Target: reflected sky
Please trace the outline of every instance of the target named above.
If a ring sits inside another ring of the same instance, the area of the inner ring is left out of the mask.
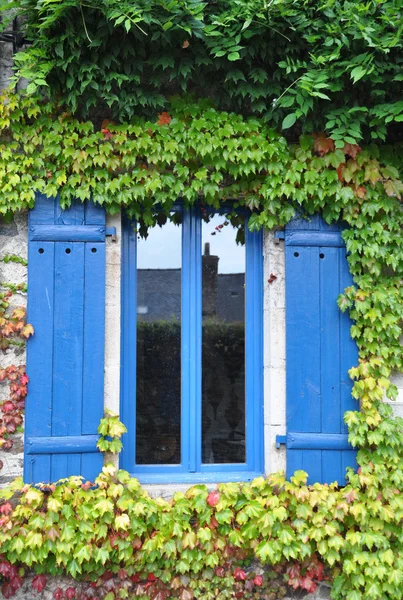
[[[204,253],[204,243],[208,242],[210,246],[210,255],[219,256],[218,273],[238,273],[243,271],[244,267],[240,269],[240,265],[245,265],[245,247],[234,243],[236,232],[231,225],[225,226],[218,232],[215,228],[226,221],[225,215],[216,215],[207,223],[203,223],[203,244],[202,253]],[[141,246],[147,242],[142,239],[138,240],[139,249],[137,263],[138,269],[168,269],[181,268],[181,243],[180,236],[172,234],[179,227],[168,221],[163,227],[156,226],[153,235],[154,243],[147,245],[147,252],[141,252]]]

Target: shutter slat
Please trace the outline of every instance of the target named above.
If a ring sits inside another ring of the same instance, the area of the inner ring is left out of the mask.
[[[27,342],[27,371],[30,378],[26,403],[25,418],[25,435],[50,436],[52,430],[51,419],[53,382],[49,375],[53,368],[53,332],[54,310],[54,243],[50,242],[41,243],[35,242],[30,242],[28,255],[29,273],[29,298],[27,316],[27,321],[35,326],[34,334]],[[39,481],[45,481],[49,479],[51,461],[49,456],[39,456],[35,458],[25,456],[24,465],[24,477],[26,482]],[[25,442],[24,449],[28,447]]]
[[[61,242],[56,244],[55,253],[55,301],[54,334],[53,396],[52,425],[52,435],[56,436],[67,435],[76,435],[81,433],[83,362],[83,326],[84,312],[83,308],[84,288],[84,245],[80,243],[67,243]]]
[[[350,335],[351,322],[348,315],[340,312],[337,306],[337,298],[352,281],[341,236],[341,227],[336,224],[329,226],[317,216],[310,220],[296,219],[286,228],[285,241],[286,249],[286,361],[287,401],[287,477],[291,476],[295,470],[302,469],[309,473],[309,482],[329,483],[335,481],[344,484],[346,466],[355,466],[355,452],[348,443],[347,429],[344,423],[344,412],[358,408],[351,394],[352,383],[347,371],[358,362],[357,348]]]
[[[334,358],[340,356],[340,326],[339,311],[336,301],[340,291],[339,265],[340,251],[336,248],[319,247],[320,311],[320,339],[321,387],[321,432],[335,434],[341,433],[339,416],[341,412],[340,385],[340,362]]]
[[[27,370],[30,380],[27,401],[25,466],[24,475],[27,482],[53,481],[72,475],[80,475],[93,480],[102,468],[102,456],[96,448],[97,427],[103,412],[105,278],[105,212],[92,204],[75,202],[69,210],[62,210],[57,199],[49,199],[39,196],[29,218],[28,319],[35,329],[35,335],[28,341]],[[102,241],[93,241],[93,230],[104,231]],[[39,231],[42,238],[56,241],[36,241]]]

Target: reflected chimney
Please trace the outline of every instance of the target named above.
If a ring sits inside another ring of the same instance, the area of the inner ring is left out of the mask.
[[[210,243],[205,243],[204,249],[204,253],[202,257],[202,315],[208,317],[212,317],[216,315],[217,295],[217,283],[218,265],[219,257],[217,256],[210,255]]]

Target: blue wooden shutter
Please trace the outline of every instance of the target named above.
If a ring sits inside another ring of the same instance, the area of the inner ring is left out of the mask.
[[[337,296],[353,282],[347,264],[345,247],[341,235],[341,228],[338,224],[329,226],[317,215],[310,220],[296,219],[287,226],[285,236],[286,268],[286,351],[287,417],[287,477],[291,476],[296,469],[308,471],[310,483],[318,482],[329,483],[337,480],[340,485],[344,485],[346,466],[355,466],[355,453],[348,443],[347,430],[343,417],[346,410],[356,410],[358,405],[351,395],[352,384],[347,371],[358,362],[357,347],[350,335],[351,322],[348,315],[341,313],[337,305]]]
[[[102,456],[97,449],[97,427],[103,414],[105,278],[105,214],[103,209],[91,203],[74,203],[70,209],[61,211],[58,200],[38,196],[35,207],[29,214],[28,300],[28,322],[33,325],[35,332],[27,346],[27,372],[30,378],[26,409],[24,478],[26,482],[47,482],[73,475],[80,475],[92,481],[102,469]]]

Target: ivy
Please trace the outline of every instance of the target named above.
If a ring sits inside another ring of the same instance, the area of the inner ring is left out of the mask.
[[[206,100],[193,104],[179,98],[173,101],[170,112],[164,112],[153,122],[140,117],[127,124],[117,124],[105,121],[99,130],[90,122],[81,122],[56,105],[33,98],[5,93],[0,104],[0,180],[2,187],[0,210],[4,214],[32,206],[37,192],[53,197],[59,193],[62,205],[67,207],[73,198],[91,199],[115,213],[124,205],[132,215],[151,224],[156,205],[162,205],[167,214],[179,196],[187,206],[202,198],[208,204],[217,206],[222,202],[236,198],[238,203],[256,212],[251,219],[251,227],[272,227],[284,225],[301,206],[309,213],[324,211],[326,220],[338,219],[342,214],[350,222],[356,218],[359,227],[361,210],[370,217],[377,212],[395,212],[396,199],[400,200],[403,188],[399,173],[399,152],[371,145],[364,149],[348,143],[338,150],[333,140],[324,135],[302,136],[299,144],[288,145],[284,138],[256,118],[243,119],[241,115],[216,111]]]
[[[270,566],[293,587],[312,592],[325,575],[325,566],[331,569],[334,579],[333,598],[365,598],[400,599],[403,582],[403,564],[401,555],[403,502],[400,492],[403,476],[402,425],[400,421],[400,439],[391,442],[388,426],[383,428],[369,462],[363,451],[359,452],[359,473],[349,469],[349,484],[340,490],[335,484],[306,486],[306,473],[298,470],[289,482],[279,473],[257,478],[250,483],[221,484],[212,493],[203,485],[192,486],[186,493],[176,493],[171,501],[152,499],[128,473],[107,464],[93,485],[76,476],[50,485],[29,486],[17,480],[11,488],[0,493],[4,503],[0,506],[3,560],[9,565],[24,565],[52,576],[68,573],[75,578],[93,581],[95,586],[114,576],[121,578],[136,597],[202,599],[241,597],[281,598],[284,594],[267,572],[257,576],[253,569],[253,559]],[[390,425],[390,408],[383,404],[384,423]],[[118,587],[108,598],[124,598]],[[8,502],[17,490],[20,496],[18,504]],[[391,447],[395,448],[393,469],[391,462]],[[46,579],[35,582],[43,589]]]
[[[81,597],[73,587],[55,591],[54,599],[88,597],[118,598],[147,596],[155,599],[280,598],[285,594],[284,581],[293,588],[311,592],[329,569],[333,578],[332,597],[336,600],[401,600],[403,585],[403,423],[382,400],[396,398],[397,390],[390,380],[393,371],[403,371],[403,243],[401,122],[402,13],[399,0],[307,2],[303,0],[236,0],[206,3],[199,0],[146,1],[0,0],[0,8],[14,8],[25,19],[24,34],[31,44],[16,56],[18,74],[30,79],[26,94],[3,93],[0,104],[0,213],[7,216],[33,206],[37,193],[58,197],[65,208],[75,199],[91,199],[113,213],[124,209],[144,227],[153,226],[162,212],[168,215],[179,197],[187,207],[195,204],[249,208],[251,229],[283,227],[297,212],[308,216],[320,212],[327,222],[342,220],[347,224],[343,233],[354,283],[338,299],[340,309],[349,312],[353,322],[351,334],[358,344],[359,361],[350,371],[358,410],[345,414],[351,444],[358,448],[358,471],[348,470],[348,486],[306,485],[306,475],[298,471],[288,483],[280,473],[245,484],[221,484],[215,492],[198,485],[168,501],[154,500],[126,473],[107,466],[93,484],[74,477],[50,486],[25,486],[19,481],[3,493],[0,507],[1,573],[6,598],[22,586],[22,567],[35,568],[34,590],[42,592],[48,575],[66,574],[92,581]],[[23,367],[0,370],[0,380],[10,383],[10,399],[3,403],[0,444],[5,447],[20,424],[28,380]],[[10,310],[9,296],[26,290],[6,283],[0,299],[1,344],[6,347],[33,333],[23,313]],[[100,425],[100,449],[119,451],[122,430],[116,415],[106,415]],[[268,565],[275,575],[254,573],[252,560]],[[0,259],[26,264],[11,254]],[[378,147],[373,140],[392,143]]]
[[[7,264],[10,262],[20,264],[23,266],[27,266],[27,260],[22,257],[18,255],[12,254],[5,254],[4,256],[0,257],[0,261],[1,261]]]
[[[127,124],[104,121],[99,129],[93,122],[81,122],[59,106],[30,96],[6,94],[0,107],[0,180],[2,187],[0,211],[7,214],[33,206],[36,192],[59,197],[64,207],[74,198],[92,199],[113,213],[123,208],[146,227],[154,225],[161,211],[168,215],[179,197],[187,207],[196,202],[217,207],[224,202],[232,207],[243,206],[250,210],[249,227],[271,229],[285,225],[298,211],[308,216],[320,211],[327,222],[343,220],[347,226],[343,233],[354,283],[338,299],[341,310],[348,310],[353,320],[351,333],[359,348],[359,363],[350,369],[354,395],[362,410],[345,413],[350,442],[358,448],[358,471],[349,470],[347,487],[317,485],[306,487],[306,475],[299,472],[288,482],[279,474],[247,484],[227,484],[210,493],[200,485],[168,502],[150,499],[135,479],[107,467],[93,485],[76,478],[52,487],[23,486],[21,502],[1,519],[3,557],[11,564],[23,564],[42,573],[100,577],[107,571],[116,573],[123,569],[137,579],[139,596],[147,593],[150,574],[156,580],[154,597],[216,598],[216,588],[225,596],[256,593],[238,585],[252,580],[244,569],[244,562],[255,558],[283,570],[290,584],[308,589],[318,561],[332,570],[334,599],[400,600],[403,583],[402,547],[403,423],[382,400],[396,398],[397,390],[390,380],[393,371],[403,371],[402,325],[403,305],[403,225],[400,147],[359,146],[348,141],[342,147],[324,133],[301,137],[298,144],[292,144],[258,119],[215,110],[207,100],[194,103],[179,98],[152,120],[137,117]],[[116,417],[107,416],[101,424],[101,446],[120,441],[115,429]]]
[[[1,0],[0,7],[6,10],[13,6],[24,19],[23,34],[31,44],[15,57],[20,75],[29,79],[28,92],[33,93],[39,90],[48,94],[50,99],[60,98],[70,109],[82,117],[130,119],[135,115],[165,110],[173,93],[192,92],[198,97],[208,94],[220,109],[256,115],[276,127],[282,127],[294,139],[302,132],[326,131],[341,149],[345,142],[354,144],[373,139],[395,141],[401,137],[403,114],[402,87],[402,37],[403,17],[400,0],[328,0],[324,3],[301,0],[223,0],[217,3],[198,0],[101,0],[60,0],[54,3],[43,0]]]
[[[0,403],[0,450],[11,450],[14,444],[13,435],[22,432],[23,417],[27,392],[27,386],[29,379],[25,371],[25,366],[10,365],[0,369],[0,384],[4,382],[9,385],[9,397]],[[11,307],[12,295],[26,291],[26,284],[0,283],[0,287],[8,291],[0,292],[0,350],[4,351],[11,346],[18,346],[25,347],[26,339],[33,334],[33,327],[26,323],[26,315],[24,307]],[[3,467],[3,463],[0,459],[0,471]],[[21,259],[12,255],[10,257]]]
[[[123,434],[127,432],[126,428],[120,421],[118,415],[109,410],[106,410],[104,418],[100,422],[98,429],[100,437],[97,443],[98,449],[103,452],[119,453],[122,449],[122,445],[121,438]]]

